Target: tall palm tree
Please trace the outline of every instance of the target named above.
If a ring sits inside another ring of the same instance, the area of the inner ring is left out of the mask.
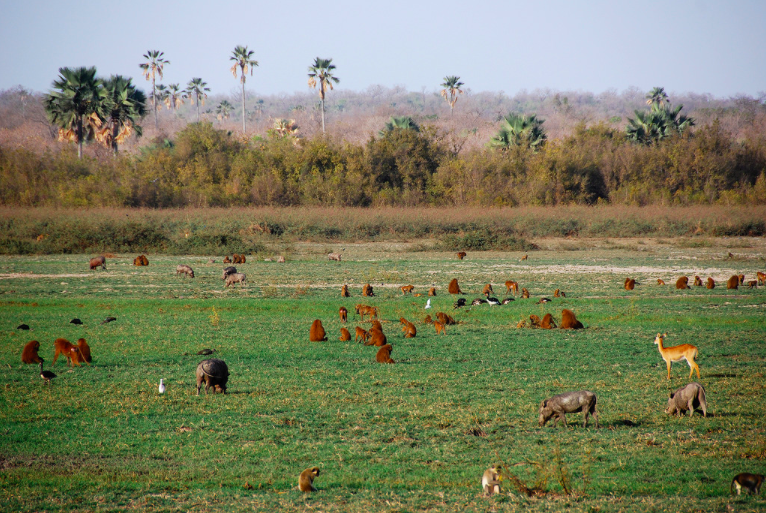
[[[333,88],[333,83],[339,83],[339,79],[332,74],[336,67],[332,63],[332,59],[322,59],[317,56],[312,66],[309,66],[309,75],[308,85],[314,89],[319,83],[319,93],[321,106],[322,122],[322,126],[323,134],[325,131],[325,107],[324,103],[327,86],[331,91]]]
[[[646,103],[648,105],[656,105],[659,107],[663,107],[670,103],[668,96],[663,87],[654,87],[650,92],[645,95]]]
[[[60,77],[52,83],[54,90],[44,97],[44,106],[51,123],[59,127],[59,140],[68,140],[78,143],[78,157],[81,158],[83,142],[93,137],[95,129],[101,125],[101,119],[105,94],[102,81],[96,77],[96,67],[80,67],[76,68],[61,67],[59,71]]]
[[[183,100],[186,96],[183,90],[181,90],[179,84],[170,84],[168,87],[168,94],[165,100],[166,105],[171,109],[176,110],[182,103],[183,105]]]
[[[187,85],[186,91],[191,99],[191,104],[194,104],[196,97],[197,109],[197,122],[200,122],[200,106],[204,104],[204,99],[208,96],[205,94],[211,90],[207,87],[207,83],[200,78],[193,78]]]
[[[118,150],[118,145],[134,133],[140,137],[142,133],[142,128],[138,123],[142,117],[146,115],[146,95],[132,84],[131,78],[126,78],[120,75],[114,75],[104,81],[104,88],[106,93],[105,104],[106,127],[97,134],[97,139],[105,145],[111,147],[116,156]]]
[[[148,61],[139,64],[147,81],[151,79],[152,83],[153,105],[155,124],[155,129],[158,129],[156,94],[155,78],[157,74],[162,80],[164,66],[170,64],[170,61],[168,61],[163,58],[164,52],[155,50],[151,50],[142,56]]]
[[[440,86],[444,89],[440,92],[450,106],[452,115],[455,104],[457,100],[458,94],[464,94],[460,87],[465,84],[459,81],[460,77],[456,76],[448,76],[443,78],[444,82]]]
[[[241,69],[241,75],[240,79],[242,87],[242,112],[243,134],[246,130],[246,102],[245,89],[246,75],[249,67],[251,76],[253,73],[253,68],[259,65],[257,61],[251,58],[254,52],[248,50],[247,46],[237,45],[233,51],[230,60],[236,61],[231,68],[232,73],[236,79],[237,77],[237,68]]]
[[[387,133],[392,132],[397,129],[404,130],[412,130],[416,132],[420,131],[419,127],[410,116],[392,117],[387,121],[383,129],[379,131],[379,135],[383,138]]]
[[[514,146],[526,147],[535,150],[544,145],[547,139],[547,136],[542,126],[545,120],[537,119],[536,115],[527,116],[510,113],[504,117],[501,126],[497,134],[490,139],[489,146],[506,150]]]
[[[233,108],[232,104],[226,100],[224,100],[217,106],[216,111],[217,117],[219,120],[228,119]]]
[[[161,110],[162,106],[162,103],[168,104],[169,91],[167,86],[159,83],[156,87],[156,92],[149,93],[149,97],[154,101],[156,95],[156,101],[159,103],[158,110]]]

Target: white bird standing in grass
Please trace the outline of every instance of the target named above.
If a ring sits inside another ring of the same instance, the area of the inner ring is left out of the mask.
[[[164,379],[161,379],[158,389],[160,394],[164,394],[166,390],[166,386],[164,384]]]
[[[430,297],[427,301],[426,306],[425,304],[425,309],[427,309],[431,308],[431,304],[430,304],[431,302]]]

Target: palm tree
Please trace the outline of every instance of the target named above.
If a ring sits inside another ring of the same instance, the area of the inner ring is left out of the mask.
[[[419,127],[410,116],[392,117],[387,121],[383,129],[379,131],[379,135],[383,137],[388,133],[392,132],[397,129],[402,130],[412,130],[416,132],[420,131]]]
[[[542,126],[545,120],[537,119],[535,115],[526,116],[510,113],[504,117],[502,124],[497,134],[490,139],[489,146],[506,150],[513,146],[518,146],[525,147],[535,150],[544,145],[547,137]]]
[[[197,104],[197,122],[200,122],[200,104],[204,105],[204,100],[207,96],[206,92],[210,92],[210,88],[206,87],[207,83],[200,78],[193,78],[187,85],[186,91],[191,99],[191,104],[195,104],[195,97]]]
[[[333,83],[339,83],[339,78],[335,77],[332,73],[337,67],[331,63],[333,59],[322,59],[317,56],[312,66],[309,66],[309,75],[308,85],[314,89],[317,85],[317,80],[319,84],[319,93],[321,106],[322,122],[322,126],[323,134],[325,131],[325,107],[324,103],[327,86],[331,91],[333,88]]]
[[[460,87],[465,84],[459,81],[460,77],[456,76],[448,76],[444,78],[444,82],[440,86],[444,88],[441,92],[442,97],[443,96],[450,106],[452,115],[455,103],[456,103],[458,94],[464,94]]]
[[[626,134],[628,139],[641,144],[652,145],[675,134],[682,134],[690,127],[695,125],[694,119],[680,113],[684,105],[679,105],[672,110],[667,106],[661,107],[657,104],[652,104],[651,110],[643,112],[635,110],[635,118],[628,118],[628,124],[626,128]]]
[[[106,127],[97,134],[97,139],[106,146],[111,147],[116,156],[118,150],[118,145],[134,133],[140,137],[142,133],[142,127],[137,123],[146,113],[146,95],[132,84],[132,79],[118,75],[114,75],[104,82],[104,88],[106,92],[105,107]]]
[[[650,92],[645,95],[647,105],[656,105],[660,107],[664,107],[665,105],[670,103],[668,96],[662,87],[654,87]]]
[[[180,89],[180,84],[170,84],[168,87],[168,93],[165,102],[168,108],[175,110],[183,103],[183,98],[186,97],[184,91]]]
[[[228,119],[233,108],[232,104],[226,100],[224,100],[217,106],[216,111],[217,117],[219,120]]]
[[[246,102],[245,89],[246,75],[249,67],[251,76],[253,73],[253,68],[259,65],[257,61],[251,58],[254,52],[248,50],[247,46],[237,45],[233,51],[230,60],[236,61],[231,68],[232,73],[236,79],[237,77],[237,68],[241,69],[241,75],[240,79],[242,87],[242,112],[243,134],[246,130]]]
[[[59,127],[59,140],[66,140],[76,142],[78,146],[78,157],[82,158],[82,148],[83,142],[93,137],[95,129],[101,125],[101,119],[105,94],[102,81],[96,77],[96,67],[80,67],[76,68],[63,67],[59,69],[60,77],[52,83],[54,90],[44,97],[44,106],[51,123]]]
[[[163,77],[163,72],[164,66],[171,63],[163,58],[164,52],[155,50],[151,50],[142,56],[147,60],[147,62],[139,64],[147,81],[151,78],[152,82],[153,106],[155,122],[155,129],[158,128],[155,78],[158,74],[161,80]]]
[[[156,92],[150,92],[149,97],[154,101],[156,95],[156,102],[159,103],[158,110],[161,110],[162,106],[162,103],[168,104],[169,92],[168,87],[162,84],[158,84],[156,87]]]

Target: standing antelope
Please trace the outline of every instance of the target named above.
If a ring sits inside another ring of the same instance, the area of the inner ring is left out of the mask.
[[[698,350],[696,346],[689,344],[684,344],[667,348],[663,346],[663,341],[667,334],[660,334],[658,333],[654,341],[667,365],[668,379],[670,381],[671,363],[686,360],[690,368],[690,374],[689,378],[691,379],[695,369],[699,380],[700,376],[699,368],[694,359],[698,356]]]

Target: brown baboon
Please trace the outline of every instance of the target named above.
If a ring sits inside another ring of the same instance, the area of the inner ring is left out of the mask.
[[[70,343],[68,340],[61,338],[57,338],[54,343],[55,352],[53,362],[54,366],[59,356],[62,355],[67,358],[68,364],[71,368],[75,364],[80,367],[80,359],[79,348]]]
[[[317,319],[313,321],[310,330],[310,341],[314,342],[323,341],[328,341],[326,333],[322,325],[321,320]]]
[[[428,296],[432,297],[437,295],[435,287],[431,287],[428,292]]]
[[[230,257],[229,256],[225,256],[223,260],[224,265],[225,264],[232,263],[232,261]]]
[[[566,294],[562,291],[559,290],[561,289],[555,289],[553,296],[557,298],[563,297],[561,298],[566,297]]]
[[[408,285],[400,287],[401,290],[403,295],[408,294],[408,293],[411,294],[414,288],[414,286],[412,285]]]
[[[440,332],[441,334],[446,335],[445,325],[443,323],[439,322],[435,322],[434,325],[436,332],[437,336]]]
[[[739,285],[743,285],[745,280],[745,276],[744,274],[740,274],[738,275]]]
[[[432,315],[427,315],[424,320],[424,323],[428,324],[432,324],[434,322],[431,316]]]
[[[624,286],[625,290],[634,290],[635,284],[636,284],[635,279],[630,278],[626,278],[625,281]]]
[[[505,282],[506,290],[506,295],[510,293],[512,293],[515,297],[518,291],[518,283],[510,280]]]
[[[766,274],[762,272],[759,271],[755,274],[757,274],[757,278],[758,282],[759,285],[763,285],[766,284]]]
[[[369,283],[364,285],[362,291],[362,295],[366,297],[373,297],[374,295],[373,288]]]
[[[357,342],[361,340],[362,342],[366,342],[370,336],[369,332],[360,327],[357,326],[355,329],[355,341]]]
[[[521,294],[522,299],[526,298],[530,298],[530,294],[528,290],[526,288],[522,288],[522,296]]]
[[[541,319],[536,315],[533,314],[529,316],[531,328],[539,328],[541,324]]]
[[[520,261],[524,261],[528,259],[528,255],[526,254],[520,258]]]
[[[349,285],[344,284],[341,289],[341,297],[350,297],[348,286]]]
[[[377,329],[381,331],[383,331],[383,327],[380,321],[376,319],[372,320],[371,321],[371,329]]]
[[[364,320],[365,315],[369,315],[371,320],[378,316],[378,311],[376,307],[369,306],[361,304],[357,304],[355,308],[355,312],[360,315],[362,320]]]
[[[486,295],[490,293],[494,293],[492,287],[492,285],[488,283],[488,284],[485,285],[482,290],[482,294]]]
[[[714,289],[716,285],[714,279],[713,281],[712,277],[708,277],[706,285],[707,290],[708,289]]]
[[[147,257],[144,255],[138,255],[134,260],[134,266],[147,266],[149,265]]]
[[[679,277],[676,282],[676,289],[689,289],[688,282],[688,277],[685,276]]]
[[[739,285],[739,278],[737,275],[733,275],[728,279],[727,284],[727,289],[732,289],[737,290]]]
[[[746,283],[748,284],[748,288],[756,288],[757,286],[757,280],[750,280]]]
[[[467,253],[463,251],[459,252],[457,254],[458,259],[463,260],[467,255]]]
[[[582,323],[576,319],[575,315],[573,311],[566,309],[562,309],[562,319],[561,323],[559,327],[562,329],[583,329],[584,327]]]
[[[39,363],[43,361],[39,356],[38,353],[40,346],[39,342],[35,340],[32,340],[25,345],[22,352],[22,362],[26,364]]]
[[[664,280],[660,279],[657,279],[657,284],[660,285],[664,285],[666,284]]]
[[[344,307],[340,307],[339,310],[339,315],[341,322],[342,322],[346,323],[347,321],[348,310]]]
[[[702,286],[703,284],[701,279],[699,276],[695,275],[694,280],[694,286]]]
[[[343,327],[340,330],[340,336],[339,340],[342,341],[350,341],[351,337],[350,338],[350,333],[347,328]]]
[[[77,342],[80,354],[83,360],[87,363],[91,363],[92,361],[91,351],[89,346],[84,338],[80,338]]]
[[[384,333],[379,329],[374,327],[369,331],[370,335],[369,340],[364,344],[371,346],[376,346],[380,347],[387,344],[387,339]]]
[[[451,280],[448,286],[448,292],[451,294],[463,294],[458,284],[458,280],[456,278]]]
[[[408,322],[404,317],[400,318],[400,322],[402,325],[402,332],[405,333],[405,338],[413,338],[416,336],[417,332],[415,325],[409,321]]]
[[[556,328],[557,326],[551,314],[547,313],[548,314],[545,314],[539,326],[543,329],[549,329]]]
[[[527,326],[527,321],[523,319],[517,323],[516,328],[520,329],[522,328],[526,328]]]
[[[391,359],[392,346],[390,344],[386,344],[381,346],[376,355],[376,361],[380,363],[394,364],[395,363],[393,359]]]
[[[437,317],[442,324],[447,325],[455,325],[456,323],[455,319],[452,317],[442,312],[437,312]]]

